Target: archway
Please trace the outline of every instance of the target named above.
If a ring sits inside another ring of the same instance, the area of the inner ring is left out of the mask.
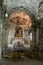
[[[9,28],[11,30],[9,33],[9,35],[8,35],[8,40],[13,37],[10,36],[12,34],[14,39],[15,39],[15,36],[14,37],[15,33],[14,32],[15,31],[16,33],[18,33],[16,36],[18,36],[18,37],[16,37],[16,38],[19,38],[21,36],[22,36],[21,39],[23,39],[24,43],[27,43],[28,44],[29,43],[30,44],[30,41],[32,39],[32,32],[30,32],[31,31],[31,27],[32,27],[32,21],[29,15],[28,15],[28,13],[25,11],[24,10],[22,11],[22,10],[16,10],[16,11],[11,13],[9,17],[9,22],[8,23],[9,24]],[[21,32],[22,31],[22,34],[20,35]],[[16,28],[16,30],[14,30]],[[19,29],[21,29],[21,31]],[[26,37],[26,35],[28,36]],[[11,31],[13,31],[11,32]],[[10,34],[10,33],[12,33]],[[31,37],[31,39],[30,38]],[[26,38],[28,38],[26,39]],[[19,31],[20,31],[20,32]],[[30,33],[31,33],[31,34]],[[10,42],[10,41],[9,41]],[[23,43],[23,42],[22,43]]]
[[[33,40],[33,35],[32,34],[34,33],[32,32],[33,19],[32,19],[34,16],[27,9],[23,8],[12,9],[12,11],[11,12],[9,12],[9,17],[5,19],[5,21],[4,21],[4,25],[3,24],[4,28],[3,29],[4,29],[4,32],[3,32],[4,34],[3,34],[3,38],[4,38],[2,42],[5,43],[3,44],[5,47],[6,45],[10,48],[12,49],[14,45],[15,46],[15,44],[18,44],[18,42],[23,45],[23,47],[27,49],[28,48],[28,50],[31,48],[31,45]],[[32,16],[33,16],[33,17]],[[5,25],[5,26],[4,25]],[[5,38],[4,37],[5,37]],[[15,47],[14,48],[15,48]]]

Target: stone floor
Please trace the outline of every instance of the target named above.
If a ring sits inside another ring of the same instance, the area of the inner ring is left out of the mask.
[[[14,59],[12,60],[8,59],[10,60],[6,59],[0,59],[0,65],[43,65],[43,61],[38,60],[34,59],[24,58],[24,60],[18,59],[14,60]]]
[[[0,50],[0,65],[43,65],[43,61],[35,59],[30,58],[32,59],[25,57],[24,56],[24,60],[22,59],[23,60],[19,59],[11,59],[13,60],[9,59],[2,59],[1,56],[1,48]]]

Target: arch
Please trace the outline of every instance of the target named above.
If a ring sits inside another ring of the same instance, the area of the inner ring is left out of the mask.
[[[9,15],[14,12],[18,10],[19,10],[27,12],[31,19],[33,20],[33,17],[35,20],[35,14],[34,14],[29,10],[26,8],[22,6],[18,7],[17,7],[10,9],[11,10],[7,11],[8,15]]]
[[[16,7],[8,11],[8,16],[9,14],[8,18],[8,20],[10,16],[13,12],[14,13],[18,11],[22,11],[26,12],[26,13],[30,18],[32,22],[32,25],[34,25],[35,19],[35,15],[33,15],[33,13],[29,10],[28,9],[23,7],[24,6],[19,6],[21,7]],[[32,31],[31,28],[30,30]]]
[[[19,7],[17,7],[10,9],[12,10],[7,11],[8,15],[8,19],[10,15],[14,12],[15,12],[19,10],[21,11],[25,11],[31,19],[32,21],[33,26],[36,19],[35,14],[34,14],[29,10],[26,8],[22,6]]]

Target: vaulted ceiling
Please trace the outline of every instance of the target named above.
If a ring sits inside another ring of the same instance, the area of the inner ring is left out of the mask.
[[[7,4],[7,9],[9,10],[15,7],[23,6],[24,7],[28,9],[34,14],[37,16],[38,12],[39,3],[43,0],[4,0],[4,4],[3,2],[4,5]]]
[[[38,11],[39,3],[42,1],[43,1],[43,0],[4,0],[0,0],[0,18],[2,14],[1,15],[2,9],[2,5],[5,6],[3,5],[7,5],[7,9],[8,11],[15,7],[23,6],[24,7],[28,9],[30,10],[28,11],[30,11],[34,14],[35,14],[36,17],[38,15]]]

